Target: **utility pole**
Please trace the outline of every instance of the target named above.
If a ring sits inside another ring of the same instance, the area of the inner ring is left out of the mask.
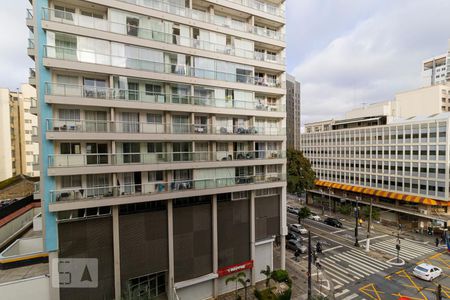
[[[328,191],[329,205],[329,212],[331,217],[332,211],[331,206],[332,208],[331,201],[331,189],[332,188],[328,187]]]
[[[309,230],[308,233],[308,274],[307,272],[308,278],[308,298],[306,299],[311,300],[312,298],[312,280],[311,276],[312,268],[312,258],[311,239],[311,234]]]
[[[355,242],[354,246],[356,247],[360,247],[360,245],[358,239],[358,234],[359,218],[359,214],[358,199],[358,195],[356,198],[355,216]]]
[[[369,216],[367,232],[366,247],[366,251],[369,252],[370,250],[370,235],[371,231],[372,215],[372,210],[373,198],[371,197],[370,201]]]

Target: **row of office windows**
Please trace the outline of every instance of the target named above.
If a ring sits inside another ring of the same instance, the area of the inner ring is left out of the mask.
[[[312,147],[310,148],[304,147],[303,151],[306,156],[311,158],[320,157],[326,158],[331,157],[369,158],[374,159],[394,159],[417,160],[445,160],[446,154],[446,145],[414,145],[410,146],[394,146],[386,147],[388,146],[380,147],[382,146],[374,147],[330,147],[326,148],[322,147]]]
[[[423,143],[446,142],[447,122],[440,122],[440,123],[413,124],[388,127],[370,128],[354,130],[343,130],[328,132],[308,134],[304,134],[302,137],[302,143],[305,145],[330,145],[341,145],[345,144],[349,145],[380,144],[418,143]]]
[[[393,174],[416,177],[432,178],[436,178],[436,176],[441,179],[445,179],[446,169],[446,165],[443,163],[435,164],[437,163],[420,163],[412,162],[414,163],[394,162],[380,162],[358,161],[328,160],[330,161],[312,161],[312,165],[314,169],[331,169],[332,172],[339,172],[339,170],[347,170],[353,172],[363,172],[375,174]]]

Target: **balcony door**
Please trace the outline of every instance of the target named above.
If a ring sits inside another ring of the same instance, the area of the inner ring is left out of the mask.
[[[106,89],[106,81],[102,79],[83,78],[84,92],[84,96],[88,98],[94,98],[105,99],[107,90]]]
[[[122,126],[123,132],[130,133],[135,133],[139,132],[139,113],[127,112],[123,112],[122,115]]]
[[[88,143],[86,144],[87,164],[108,164],[108,145],[105,143]]]
[[[107,130],[107,113],[104,111],[85,111],[85,113],[86,131],[91,132],[106,132]]]
[[[140,161],[140,143],[124,143],[122,144],[123,156],[123,162],[126,163],[139,163]]]

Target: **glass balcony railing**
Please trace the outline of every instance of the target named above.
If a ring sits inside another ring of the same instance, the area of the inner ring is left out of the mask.
[[[285,174],[273,173],[271,174],[253,175],[225,178],[194,180],[190,179],[184,180],[178,180],[167,182],[162,181],[139,184],[114,186],[103,186],[86,188],[82,187],[76,187],[50,191],[50,196],[51,202],[73,201],[87,199],[95,199],[109,197],[125,197],[135,195],[149,195],[188,190],[199,190],[220,188],[241,185],[257,184],[284,181],[286,180]]]
[[[117,0],[119,1],[157,10],[180,16],[200,21],[230,28],[238,31],[247,32],[277,40],[284,41],[285,36],[278,31],[251,25],[244,22],[238,22],[228,19],[224,20],[224,17],[210,14],[202,11],[176,5],[172,3],[169,3],[163,0]]]
[[[223,125],[196,124],[178,123],[167,124],[161,123],[153,123],[131,122],[124,121],[72,120],[46,119],[46,127],[48,132],[80,132],[103,133],[154,134],[201,134],[240,135],[260,135],[281,136],[285,135],[285,128],[267,126]]]
[[[124,23],[119,23],[93,17],[51,9],[44,9],[43,19],[83,27],[92,28],[98,30],[111,32],[129,36],[133,36],[148,40],[152,40],[160,42],[205,50],[245,58],[278,63],[284,63],[284,59],[279,55],[263,55],[250,49],[242,49],[229,45],[225,45],[178,35],[153,30]]]
[[[248,7],[261,11],[265,12],[269,14],[281,17],[285,17],[284,16],[285,11],[275,5],[268,3],[260,1],[254,0],[228,0],[230,1]]]
[[[261,77],[255,77],[250,75],[246,75],[245,72],[241,74],[228,73],[193,67],[185,64],[170,64],[146,60],[113,55],[81,50],[70,48],[57,47],[46,45],[44,49],[45,51],[45,57],[71,61],[83,62],[137,70],[141,70],[159,73],[174,74],[180,76],[190,77],[239,83],[256,85],[260,85],[272,87],[281,87],[281,81],[266,80]]]
[[[241,160],[253,160],[270,159],[285,158],[285,151],[277,150],[264,150],[260,151],[238,151],[232,152],[228,151],[206,152],[171,152],[149,153],[119,153],[113,154],[107,153],[85,154],[59,154],[49,155],[48,165],[50,168],[71,167],[114,165],[145,164],[177,163],[184,162],[209,162],[218,161]]]
[[[197,96],[159,93],[153,92],[134,90],[130,90],[114,88],[73,85],[69,84],[51,83],[46,83],[45,88],[46,95],[73,97],[101,99],[119,101],[151,103],[168,104],[179,104],[203,106],[208,106],[222,108],[242,109],[249,110],[270,111],[285,112],[285,106],[275,103],[268,103],[263,99],[259,99],[252,101],[247,101],[235,99],[223,99],[204,96]]]

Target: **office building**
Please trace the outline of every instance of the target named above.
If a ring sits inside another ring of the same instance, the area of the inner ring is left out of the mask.
[[[8,89],[0,89],[0,124],[0,138],[1,142],[0,153],[0,181],[21,174],[29,176],[39,176],[39,170],[34,168],[34,161],[39,153],[39,146],[36,139],[32,137],[37,131],[37,117],[31,113],[30,109],[32,104],[35,100],[36,92],[34,88],[27,84],[22,84],[20,91],[11,91]]]
[[[300,83],[296,80],[294,76],[287,74],[286,77],[286,93],[287,113],[286,117],[287,129],[287,148],[291,148],[293,149],[300,150],[300,141],[301,125],[300,118],[301,114],[300,107]]]
[[[443,55],[436,56],[423,61],[422,78],[422,86],[428,86],[438,84],[445,84],[447,81],[447,61],[448,57],[447,54],[441,54]]]
[[[245,270],[251,284],[264,279],[259,270],[273,265],[273,246],[275,237],[281,242],[281,265],[284,269],[286,222],[286,149],[285,24],[283,0],[260,1],[190,0],[112,0],[58,1],[34,0],[26,22],[33,31],[28,53],[36,62],[34,79],[38,92],[38,109],[41,143],[41,180],[40,193],[43,202],[44,242],[50,258],[90,257],[98,259],[98,288],[77,289],[67,286],[52,290],[52,297],[63,299],[108,299],[131,298],[137,295],[166,299],[207,299],[233,290],[233,286],[225,284],[226,275]],[[52,269],[51,277],[56,280],[59,276]]]
[[[424,89],[414,91],[397,95],[395,101],[379,103],[349,112],[344,119],[319,122],[306,124],[306,133],[302,135],[302,149],[306,157],[310,160],[317,177],[316,190],[311,191],[309,200],[325,209],[336,210],[336,207],[349,202],[354,204],[357,200],[360,205],[367,205],[372,201],[373,205],[381,209],[380,217],[382,222],[393,224],[401,223],[405,226],[420,230],[440,222],[447,222],[450,216],[449,203],[450,188],[448,159],[450,142],[449,138],[450,114],[441,108],[441,93],[424,93],[436,95],[436,99],[420,97]],[[406,99],[414,102],[416,98],[422,100],[422,105],[410,104]],[[429,108],[423,111],[426,115],[420,114],[421,107],[427,106],[430,102]],[[447,86],[437,86],[432,89],[443,89]]]

